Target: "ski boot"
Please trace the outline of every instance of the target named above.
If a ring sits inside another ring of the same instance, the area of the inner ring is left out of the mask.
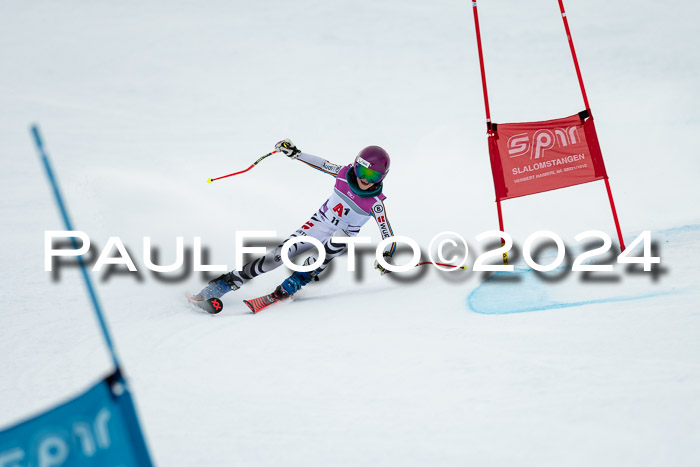
[[[237,290],[239,287],[234,283],[230,273],[226,273],[210,281],[206,287],[201,290],[198,294],[192,296],[192,299],[199,301],[206,300],[213,298],[219,298],[228,292]]]
[[[274,293],[282,297],[287,298],[295,293],[312,280],[316,278],[316,274],[313,272],[302,272],[296,271],[279,286],[277,288]]]

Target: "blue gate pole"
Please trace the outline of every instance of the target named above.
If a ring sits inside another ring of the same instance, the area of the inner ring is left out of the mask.
[[[74,230],[68,214],[67,209],[60,192],[57,180],[54,174],[48,157],[45,150],[39,131],[37,124],[30,126],[38,152],[45,169],[63,220],[66,230],[70,231]],[[85,264],[81,256],[76,256],[89,293],[90,298],[113,363],[116,370],[120,369],[119,363],[112,340],[97,297]],[[71,241],[74,248],[78,249],[77,241],[75,237],[71,237]]]

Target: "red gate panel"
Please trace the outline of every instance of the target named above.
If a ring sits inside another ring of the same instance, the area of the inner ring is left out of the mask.
[[[585,111],[580,114],[558,119],[538,122],[491,124],[489,139],[489,149],[497,201],[548,191],[607,178],[606,173],[592,117]]]

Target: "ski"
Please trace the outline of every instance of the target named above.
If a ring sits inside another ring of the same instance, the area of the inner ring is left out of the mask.
[[[223,309],[223,303],[220,299],[216,298],[211,298],[207,300],[196,300],[192,297],[186,293],[186,297],[191,305],[210,314],[216,314],[220,313]]]
[[[242,300],[250,309],[252,313],[256,313],[269,306],[273,304],[284,300],[290,297],[287,295],[279,294],[276,290],[270,294],[264,295],[260,297],[249,300]]]

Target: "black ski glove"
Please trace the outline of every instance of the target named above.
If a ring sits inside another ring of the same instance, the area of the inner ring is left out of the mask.
[[[275,149],[284,154],[288,157],[292,159],[296,159],[301,152],[294,144],[290,139],[285,139],[275,144]]]

